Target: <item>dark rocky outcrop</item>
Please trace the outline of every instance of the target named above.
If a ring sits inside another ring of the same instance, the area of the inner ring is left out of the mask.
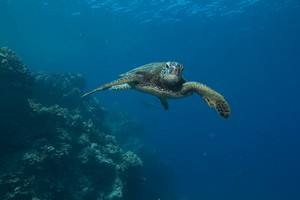
[[[80,98],[84,85],[84,80],[81,75],[72,73],[53,74],[45,73],[32,74],[13,51],[7,48],[1,48],[0,53],[0,163],[0,199],[99,199],[104,200],[133,199],[135,194],[131,191],[136,190],[138,180],[137,171],[142,165],[141,159],[129,149],[123,150],[112,133],[111,128],[107,126],[107,111],[102,108],[97,100],[93,98]]]

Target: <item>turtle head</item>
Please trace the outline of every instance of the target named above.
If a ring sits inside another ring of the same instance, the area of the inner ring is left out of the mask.
[[[168,84],[172,84],[173,85],[178,83],[181,79],[181,77],[183,69],[184,69],[182,64],[175,62],[166,62],[163,67],[162,72],[161,70],[160,76],[162,81]]]

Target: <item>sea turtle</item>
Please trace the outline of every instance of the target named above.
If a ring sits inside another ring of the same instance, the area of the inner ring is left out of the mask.
[[[170,62],[158,62],[150,63],[134,69],[126,73],[120,75],[120,78],[107,84],[101,86],[85,94],[82,97],[89,95],[96,92],[108,89],[115,90],[136,89],[136,90],[150,94],[158,97],[160,100],[164,108],[166,111],[169,107],[167,99],[172,99],[185,97],[190,95],[195,92],[201,96],[206,102],[209,106],[217,110],[220,116],[227,119],[230,117],[230,108],[228,104],[222,95],[211,89],[205,85],[197,82],[187,82],[183,76],[182,78],[183,65],[177,62]]]

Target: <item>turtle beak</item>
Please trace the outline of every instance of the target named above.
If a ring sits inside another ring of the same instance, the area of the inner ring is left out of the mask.
[[[179,76],[181,76],[181,69],[178,67],[174,67],[174,69],[173,74]]]
[[[183,66],[180,64],[176,62],[172,63],[173,70],[173,74],[179,77],[180,77],[183,69]]]
[[[175,76],[180,77],[183,69],[183,66],[180,64],[176,62],[167,62],[166,67],[168,72],[167,73],[167,74]]]
[[[176,69],[176,72],[177,76],[181,76],[181,70],[178,66]]]

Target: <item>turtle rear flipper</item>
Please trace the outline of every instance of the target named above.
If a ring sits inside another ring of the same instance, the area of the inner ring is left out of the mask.
[[[181,92],[184,94],[195,92],[201,96],[206,102],[209,106],[217,110],[220,116],[227,119],[230,117],[230,108],[228,104],[223,96],[217,92],[202,84],[197,82],[186,82],[185,84],[184,82]]]
[[[166,111],[167,110],[169,109],[169,105],[167,99],[163,97],[157,97],[160,99],[161,103]]]

